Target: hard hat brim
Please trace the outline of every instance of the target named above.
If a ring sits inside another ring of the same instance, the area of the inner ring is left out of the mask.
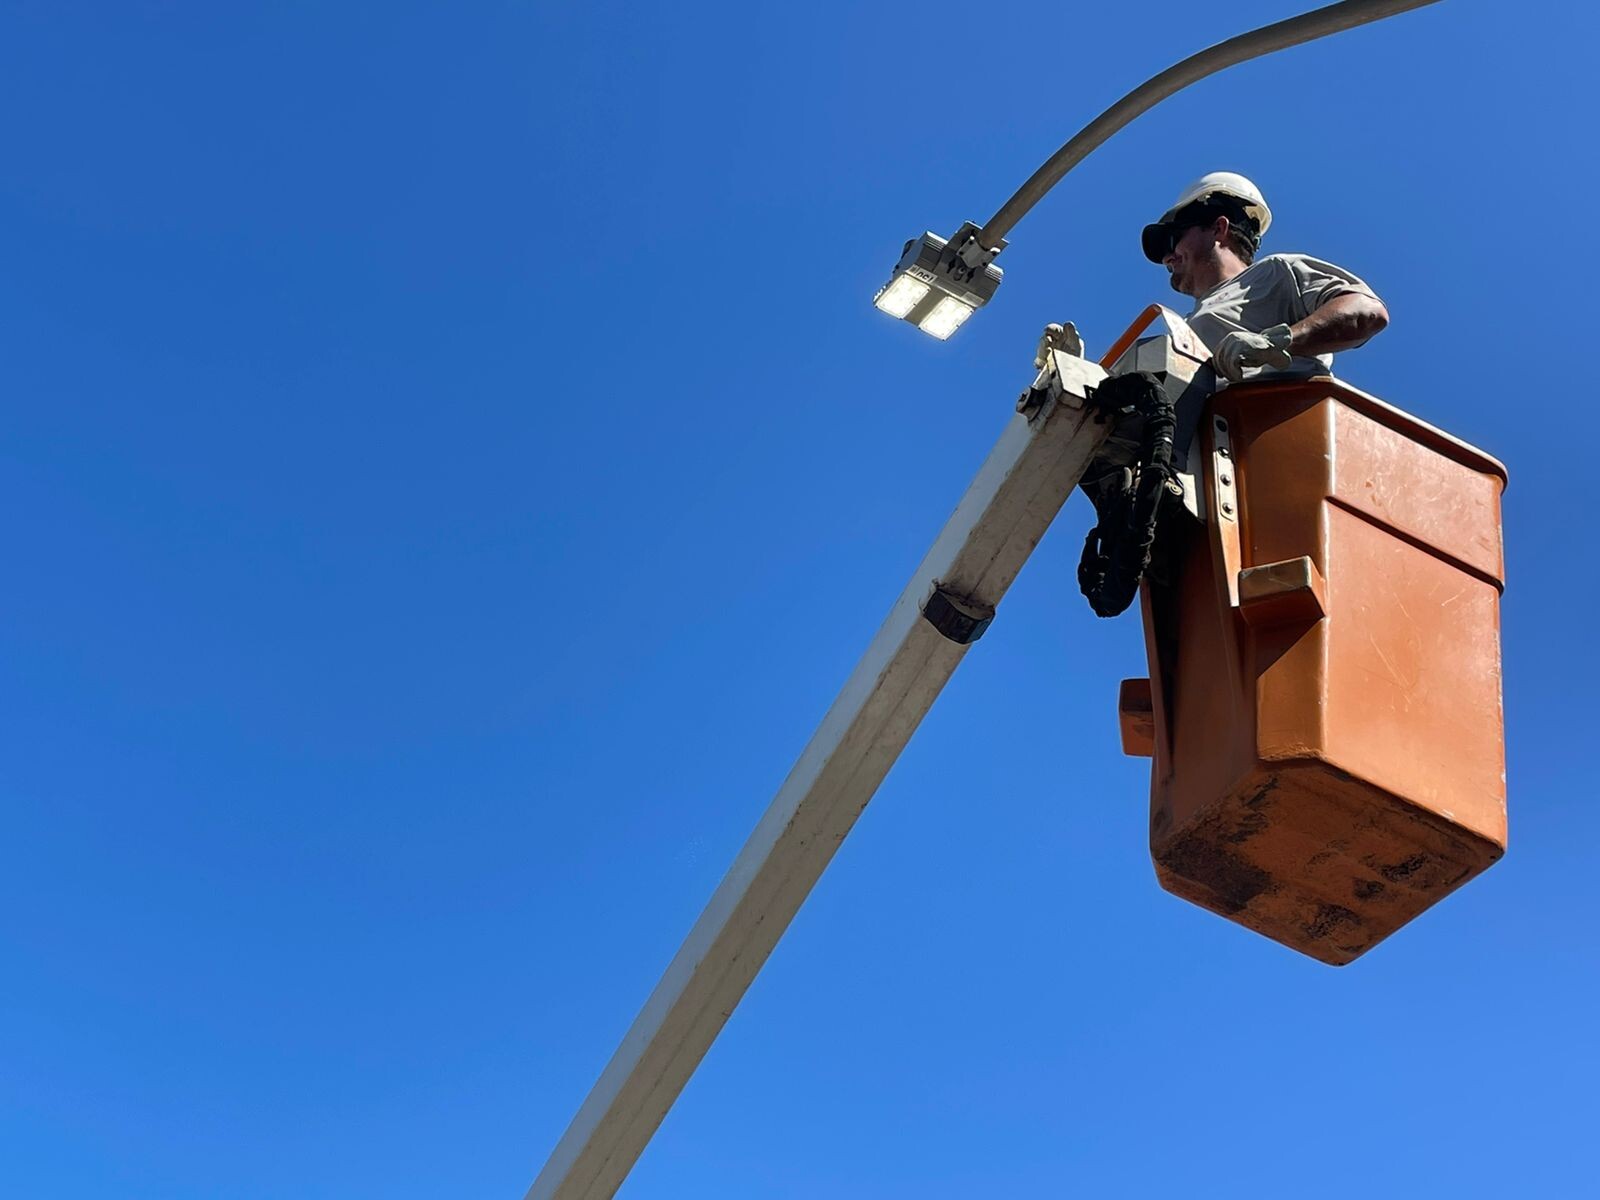
[[[1142,249],[1147,259],[1154,263],[1161,264],[1168,251],[1171,226],[1164,221],[1144,226],[1141,238]]]

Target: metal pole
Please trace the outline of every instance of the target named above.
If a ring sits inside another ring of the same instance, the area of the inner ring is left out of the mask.
[[[1345,0],[1337,3],[1242,34],[1190,56],[1140,85],[1094,119],[1045,162],[979,231],[976,238],[983,250],[996,250],[1015,224],[1082,159],[1138,116],[1190,84],[1239,63],[1430,4],[1439,0]]]
[[[1063,393],[1040,411],[1014,417],[899,599],[532,1186],[525,1200],[600,1200],[614,1194],[851,828],[1080,478],[1110,428],[1089,416],[1087,392],[1106,375],[1100,366],[1058,351],[1053,358]]]

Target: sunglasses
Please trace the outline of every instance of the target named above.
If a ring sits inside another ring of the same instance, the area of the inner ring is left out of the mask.
[[[1204,226],[1211,222],[1194,221],[1182,225],[1165,227],[1161,243],[1164,256],[1173,252],[1179,242],[1190,229]]]

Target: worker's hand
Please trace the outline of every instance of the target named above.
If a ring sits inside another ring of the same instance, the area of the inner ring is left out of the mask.
[[[1052,350],[1062,350],[1079,357],[1084,357],[1083,342],[1074,324],[1069,322],[1064,325],[1054,323],[1047,325],[1039,341],[1034,362],[1035,369],[1045,368],[1048,353]]]
[[[1245,369],[1255,367],[1287,368],[1293,359],[1289,349],[1292,338],[1290,327],[1286,324],[1278,324],[1259,333],[1241,332],[1230,332],[1221,339],[1213,351],[1213,360],[1217,371],[1231,382],[1241,382]]]

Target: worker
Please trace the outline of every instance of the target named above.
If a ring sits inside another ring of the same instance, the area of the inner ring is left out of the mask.
[[[1296,377],[1331,373],[1333,352],[1361,346],[1389,323],[1386,307],[1361,279],[1334,265],[1301,254],[1275,254],[1256,261],[1256,251],[1273,218],[1261,192],[1248,178],[1229,172],[1213,172],[1191,184],[1159,220],[1143,229],[1142,246],[1147,258],[1167,268],[1171,288],[1196,299],[1187,323],[1212,351],[1216,372],[1231,383],[1261,376]]]
[[[1206,396],[1215,387],[1262,378],[1298,378],[1331,373],[1333,352],[1358,347],[1388,325],[1388,310],[1365,282],[1339,267],[1301,254],[1255,255],[1273,217],[1259,189],[1248,179],[1232,172],[1212,172],[1187,187],[1159,220],[1143,228],[1142,247],[1147,258],[1167,268],[1171,288],[1196,300],[1186,323],[1211,351],[1214,374],[1191,398],[1152,423],[1160,386],[1152,379],[1132,376],[1109,380],[1099,389],[1107,405],[1122,414],[1081,482],[1099,517],[1080,566],[1080,583],[1096,611],[1109,616],[1125,609],[1142,574],[1149,569],[1158,510],[1182,492],[1177,481]],[[1041,341],[1037,366],[1048,346],[1060,346],[1064,327],[1050,325]],[[1143,458],[1148,464],[1155,453],[1155,469],[1134,470]]]

